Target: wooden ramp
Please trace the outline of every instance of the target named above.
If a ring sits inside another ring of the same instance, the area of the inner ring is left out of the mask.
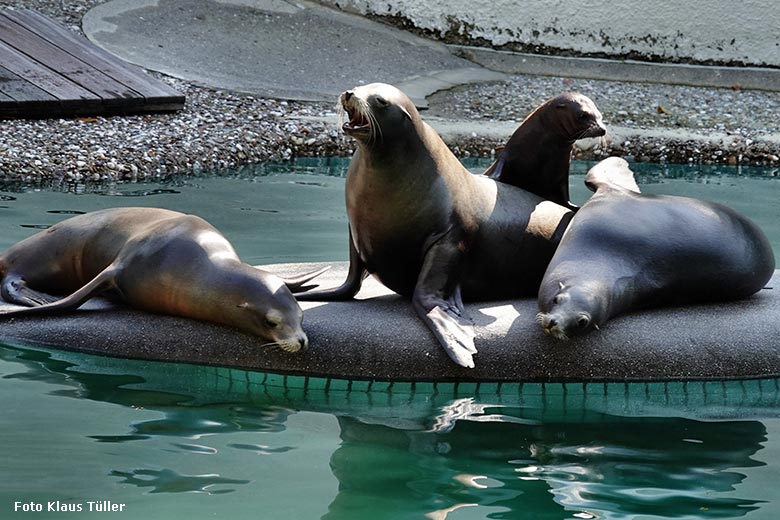
[[[109,115],[172,111],[183,108],[185,97],[165,84],[151,77],[135,66],[126,63],[52,20],[33,10],[0,10],[0,118],[40,118],[97,115]]]

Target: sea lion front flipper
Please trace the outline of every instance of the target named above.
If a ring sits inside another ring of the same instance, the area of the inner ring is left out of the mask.
[[[474,368],[473,354],[478,353],[474,344],[475,335],[472,324],[463,305],[457,280],[460,270],[459,265],[463,258],[463,254],[451,232],[441,238],[428,249],[413,295],[413,305],[418,315],[434,334],[451,359],[458,365],[469,368]]]
[[[363,280],[367,277],[368,274],[354,244],[350,230],[349,241],[349,265],[347,278],[341,286],[335,288],[297,293],[295,296],[298,301],[338,301],[349,300],[353,298],[361,288]]]
[[[622,158],[618,157],[610,157],[601,161],[591,168],[586,175],[584,182],[591,191],[595,192],[601,189],[623,189],[637,193],[641,192],[635,180],[634,174],[630,168],[628,162]]]
[[[54,313],[67,311],[76,309],[89,299],[99,293],[107,290],[116,288],[116,278],[119,268],[113,264],[111,264],[89,282],[79,289],[70,295],[54,302],[38,306],[0,312],[0,317],[18,316],[25,315]]]
[[[30,288],[22,277],[16,274],[9,274],[4,278],[0,287],[0,293],[6,302],[29,307],[35,307],[58,301],[58,297],[42,292]]]

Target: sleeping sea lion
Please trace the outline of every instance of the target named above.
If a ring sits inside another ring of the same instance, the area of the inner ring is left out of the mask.
[[[584,138],[605,136],[606,132],[601,113],[591,99],[577,92],[566,92],[541,104],[525,119],[513,134],[495,161],[484,173],[495,180],[513,185],[574,210],[578,207],[569,201],[569,170],[575,141]]]
[[[236,327],[288,352],[294,352],[306,347],[309,341],[302,328],[302,311],[291,292],[319,273],[311,273],[286,282],[279,277],[241,262],[232,246],[221,233],[201,218],[163,209],[147,208],[118,208],[97,211],[67,219],[12,246],[0,255],[0,293],[5,301],[28,307],[2,312],[3,317],[60,312],[75,309],[90,298],[110,289],[129,305],[143,310],[204,320]],[[70,295],[63,298],[52,295]]]
[[[774,272],[775,262],[772,248],[766,236],[752,221],[722,204],[685,197],[641,194],[626,160],[612,156],[599,163],[588,172],[585,182],[595,193],[575,215],[547,269],[540,288],[538,300],[540,311],[537,318],[545,333],[559,339],[564,339],[596,329],[615,315],[643,307],[729,300],[744,298],[762,289]]]
[[[349,117],[342,129],[359,143],[346,176],[346,202],[350,234],[350,263],[347,281],[336,289],[299,294],[299,299],[320,301],[352,298],[357,293],[365,276],[370,273],[395,292],[411,298],[416,311],[454,361],[462,366],[473,367],[474,334],[461,299],[484,300],[536,294],[541,277],[572,214],[570,210],[525,191],[480,175],[472,175],[450,151],[437,133],[423,121],[414,105],[404,93],[391,85],[375,83],[344,92],[340,98],[340,105]]]

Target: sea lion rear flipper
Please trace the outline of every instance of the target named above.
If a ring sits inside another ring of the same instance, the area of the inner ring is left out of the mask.
[[[35,307],[56,301],[60,298],[30,288],[21,276],[14,274],[10,274],[4,278],[0,287],[0,293],[6,302],[29,307]]]
[[[619,157],[610,157],[599,162],[589,170],[585,178],[585,184],[590,190],[595,192],[601,189],[622,189],[638,193],[640,193],[640,189],[636,183],[633,172],[629,167],[628,162]]]
[[[340,301],[352,299],[360,289],[363,281],[368,274],[358,252],[353,243],[350,231],[349,242],[349,266],[347,278],[342,285],[336,288],[298,293],[295,296],[298,301]],[[317,272],[315,276],[321,273]]]
[[[99,293],[112,288],[116,288],[115,280],[118,268],[113,264],[111,264],[88,283],[70,295],[54,302],[38,306],[21,309],[15,309],[0,313],[1,317],[63,312],[76,309],[89,299]]]
[[[433,333],[450,358],[458,365],[469,368],[474,368],[473,354],[478,353],[474,344],[475,335],[472,324],[465,310],[460,294],[460,287],[452,281],[461,273],[458,265],[462,260],[463,254],[458,247],[457,241],[449,233],[428,248],[413,296],[413,305],[418,315]]]
[[[285,283],[290,291],[294,293],[307,290],[308,287],[303,285],[332,268],[330,266],[327,266],[311,272],[298,275],[288,278],[283,278],[284,283]]]

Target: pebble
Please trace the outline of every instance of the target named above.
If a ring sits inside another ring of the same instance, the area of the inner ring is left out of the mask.
[[[184,110],[175,113],[123,117],[3,121],[0,127],[0,179],[94,181],[141,180],[195,172],[222,170],[264,161],[287,161],[306,156],[350,156],[355,144],[339,130],[332,103],[283,101],[206,88],[151,71],[151,75],[163,81],[187,96]],[[461,86],[429,96],[429,114],[444,118],[477,121],[520,121],[541,102],[564,90],[579,90],[593,99],[604,114],[607,123],[639,130],[640,136],[575,151],[578,158],[595,159],[614,154],[645,160],[690,163],[780,165],[780,140],[764,138],[770,134],[780,134],[780,122],[775,109],[780,106],[780,93],[516,75],[502,82]],[[102,1],[96,0],[19,0],[12,3],[13,7],[33,9],[60,21],[76,32],[85,12]],[[472,133],[447,143],[459,157],[493,157],[503,142]],[[702,140],[666,139],[640,134],[655,129],[684,129],[706,137]],[[705,138],[714,132],[730,134],[730,141]]]

